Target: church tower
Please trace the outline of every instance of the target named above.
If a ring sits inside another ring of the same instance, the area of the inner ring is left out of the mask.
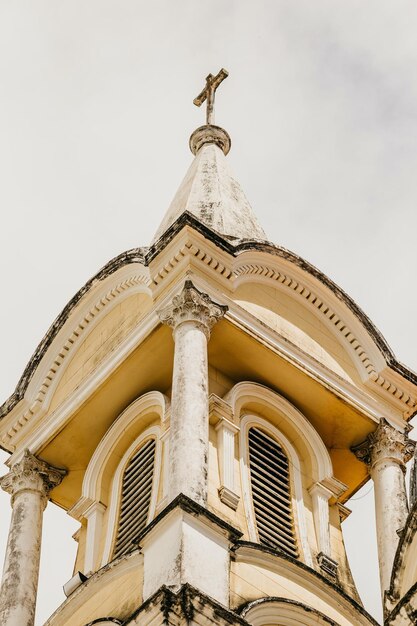
[[[74,576],[65,585],[66,600],[47,621],[47,626],[135,625],[264,626],[369,626],[377,624],[363,607],[350,572],[343,541],[342,522],[350,512],[345,503],[370,477],[374,484],[381,591],[387,614],[393,614],[392,626],[412,624],[410,601],[394,609],[400,598],[416,586],[416,565],[404,574],[404,553],[414,554],[416,542],[410,526],[403,471],[414,450],[407,426],[417,407],[417,377],[398,362],[378,330],[347,294],[307,261],[269,241],[226,161],[232,143],[226,131],[214,124],[214,95],[227,72],[222,69],[217,76],[208,75],[205,88],[193,103],[207,105],[207,123],[193,132],[189,142],[194,158],[150,246],[130,250],[113,259],[80,289],[53,323],[28,364],[12,396],[1,406],[0,445],[10,453],[8,473],[1,479],[1,487],[11,495],[12,515],[0,596],[1,626],[31,626],[34,622],[43,512],[49,498],[80,522]],[[402,581],[391,580],[394,562]]]

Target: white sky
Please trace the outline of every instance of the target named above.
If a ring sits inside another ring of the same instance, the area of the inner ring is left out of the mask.
[[[320,268],[354,298],[382,332],[401,361],[417,370],[415,321],[417,314],[416,277],[417,123],[417,4],[411,0],[357,0],[185,1],[91,0],[31,1],[0,1],[0,153],[2,229],[0,235],[0,269],[4,287],[0,317],[1,360],[0,401],[10,394],[39,340],[73,294],[110,258],[131,247],[148,244],[190,162],[187,137],[204,119],[203,112],[191,104],[203,85],[206,74],[226,67],[231,74],[218,91],[217,120],[232,136],[231,164],[270,240],[293,250]],[[71,577],[75,524],[52,505],[47,508],[38,618],[39,625],[62,599],[61,585]],[[355,512],[344,525],[351,565],[367,609],[379,616],[372,492],[351,504]],[[4,540],[8,525],[8,498],[1,495],[0,537]]]

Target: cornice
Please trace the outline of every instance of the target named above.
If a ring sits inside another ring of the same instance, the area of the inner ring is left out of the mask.
[[[10,424],[8,429],[1,439],[3,445],[7,447],[9,442],[14,436],[19,431],[37,414],[43,409],[48,409],[48,402],[58,382],[59,375],[65,362],[70,358],[76,348],[104,311],[115,301],[120,301],[120,298],[128,296],[133,288],[140,286],[148,287],[150,281],[148,277],[137,272],[135,274],[120,278],[117,283],[103,294],[99,294],[87,307],[79,311],[78,320],[74,320],[74,325],[69,329],[56,349],[55,356],[52,364],[46,364],[46,369],[36,358],[30,362],[33,369],[29,372],[28,385],[31,381],[35,382],[35,371],[39,379],[36,384],[34,401],[16,416],[16,420]],[[59,330],[54,330],[54,324],[48,332],[51,336],[51,342],[64,328],[64,323]],[[11,410],[9,417],[14,414]]]
[[[336,601],[339,608],[343,608],[344,613],[351,618],[352,610],[359,616],[365,619],[368,624],[374,626],[379,626],[372,616],[337,584],[332,582],[320,573],[300,561],[280,550],[261,544],[241,540],[235,543],[233,550],[235,560],[265,567],[279,568],[280,572],[292,572],[293,577],[299,580],[304,587],[311,590],[317,596],[327,600],[331,598]],[[245,604],[239,612],[243,611]]]
[[[385,340],[370,320],[346,293],[315,267],[290,251],[267,242],[251,241],[230,242],[196,221],[192,215],[184,213],[156,243],[148,252],[147,262],[152,261],[157,255],[168,252],[161,265],[152,276],[153,283],[160,289],[162,283],[171,273],[175,274],[177,268],[187,255],[201,262],[214,275],[219,275],[223,283],[227,283],[230,291],[234,290],[244,277],[257,278],[291,291],[294,295],[316,311],[322,318],[324,322],[342,341],[362,369],[365,383],[390,401],[396,403],[404,412],[407,419],[411,418],[417,410],[417,399],[400,383],[406,381],[417,387],[417,375],[398,362]],[[183,241],[180,249],[169,246],[177,234],[190,226],[205,238],[191,237]],[[353,326],[365,329],[370,340],[375,345],[370,350],[364,346]],[[270,255],[285,261],[285,271],[271,266]],[[222,249],[222,262],[211,252],[206,240]],[[354,316],[350,324],[343,318],[340,309],[344,304]],[[316,290],[302,279],[303,273],[316,285]],[[225,251],[232,257],[225,262]],[[256,257],[256,261],[250,261],[251,254]],[[334,304],[329,303],[333,298]]]
[[[305,611],[309,617],[314,616],[314,620],[317,625],[322,624],[326,624],[329,626],[340,626],[336,622],[317,610],[301,602],[282,597],[270,596],[259,598],[260,599],[250,601],[239,608],[240,614],[244,617],[248,616],[253,621],[253,616],[248,614],[254,609],[267,607],[269,605],[280,605],[284,607],[293,607]]]
[[[409,513],[402,533],[401,533],[395,556],[390,582],[390,588],[386,595],[386,599],[392,606],[400,598],[400,590],[403,578],[404,570],[407,559],[407,552],[412,543],[417,532],[417,501],[415,501]]]
[[[41,341],[30,359],[13,393],[0,407],[0,419],[9,413],[24,396],[26,390],[40,362],[56,336],[68,319],[70,315],[84,296],[100,283],[123,266],[131,264],[144,264],[146,248],[135,248],[122,253],[111,260],[104,266],[90,279],[85,284],[73,297],[64,308],[54,321]],[[81,330],[92,320],[88,317],[80,323]],[[91,313],[93,317],[94,308]],[[100,306],[99,302],[96,306]]]
[[[125,266],[135,264],[141,265],[146,272],[152,269],[150,282],[144,281],[156,297],[164,288],[167,277],[172,278],[192,260],[209,275],[216,276],[227,291],[232,292],[242,280],[255,278],[290,291],[321,316],[324,323],[338,335],[364,372],[363,378],[368,387],[402,410],[407,420],[417,412],[417,400],[413,397],[417,384],[417,375],[398,362],[385,340],[369,319],[347,294],[316,268],[297,255],[284,248],[265,242],[225,238],[202,224],[191,214],[184,213],[151,248],[137,248],[123,253],[110,261],[76,293],[53,323],[33,354],[14,392],[0,408],[0,418],[10,414],[27,395],[28,388],[46,353],[83,298],[107,278]],[[118,296],[119,290],[123,291],[132,287],[133,283],[128,282],[115,287],[113,291],[97,302],[83,319],[79,320],[57,350],[52,363],[44,374],[42,381],[27,400],[27,404],[18,411],[19,428],[37,412],[63,361],[85,328],[107,303]],[[370,347],[365,347],[357,332],[361,328],[366,331]],[[342,311],[345,306],[354,317],[348,322]],[[160,256],[166,256],[160,266],[155,260]],[[174,240],[180,235],[180,247]]]
[[[149,312],[138,326],[134,328],[120,345],[119,350],[111,352],[108,358],[104,360],[94,371],[91,376],[86,378],[55,410],[45,415],[39,413],[31,418],[37,420],[37,428],[25,440],[25,446],[34,451],[39,450],[50,438],[57,429],[62,427],[72,415],[113,371],[119,364],[159,323],[155,312]],[[9,452],[11,445],[15,448],[15,437],[22,429],[25,424],[21,425],[19,421],[14,423],[16,430],[10,435],[6,433],[3,443],[7,442]],[[8,460],[7,465],[13,464],[20,456],[21,450],[17,450]]]

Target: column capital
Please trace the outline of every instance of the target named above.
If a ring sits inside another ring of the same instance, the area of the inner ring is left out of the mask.
[[[66,473],[65,470],[48,465],[46,462],[39,459],[26,449],[21,460],[14,464],[10,472],[0,479],[0,484],[1,488],[12,496],[12,501],[19,492],[24,491],[38,492],[46,501],[51,490],[58,485],[59,485]]]
[[[381,418],[379,423],[375,431],[368,435],[364,442],[351,448],[358,459],[364,462],[371,470],[378,462],[390,460],[397,463],[405,470],[405,463],[412,458],[416,443],[408,437],[409,427],[402,432],[393,427],[385,418]]]
[[[171,304],[158,312],[159,318],[161,322],[170,326],[175,330],[181,323],[191,321],[200,324],[208,339],[211,328],[225,315],[228,307],[212,301],[208,294],[200,292],[193,284],[191,280],[186,280],[183,289],[180,294],[173,297]]]

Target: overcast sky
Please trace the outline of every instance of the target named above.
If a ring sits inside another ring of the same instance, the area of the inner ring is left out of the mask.
[[[205,75],[225,67],[231,74],[218,91],[215,122],[225,127],[233,139],[229,160],[270,240],[297,252],[325,272],[353,297],[380,329],[401,361],[417,371],[416,339],[417,83],[417,5],[414,0],[348,0],[195,1],[82,0],[40,1],[1,0],[0,5],[0,154],[2,226],[0,236],[0,267],[3,289],[0,323],[1,351],[0,402],[9,396],[38,342],[67,301],[105,262],[122,251],[149,243],[192,158],[188,148],[188,136],[204,119],[204,114],[191,103],[203,86]],[[60,588],[72,575],[74,522],[51,505],[47,508],[38,620],[40,625],[63,598]],[[370,482],[351,504],[354,514],[344,523],[351,564],[367,609],[379,616],[373,532],[373,496]],[[0,534],[3,541],[8,528],[8,497],[1,496]]]

